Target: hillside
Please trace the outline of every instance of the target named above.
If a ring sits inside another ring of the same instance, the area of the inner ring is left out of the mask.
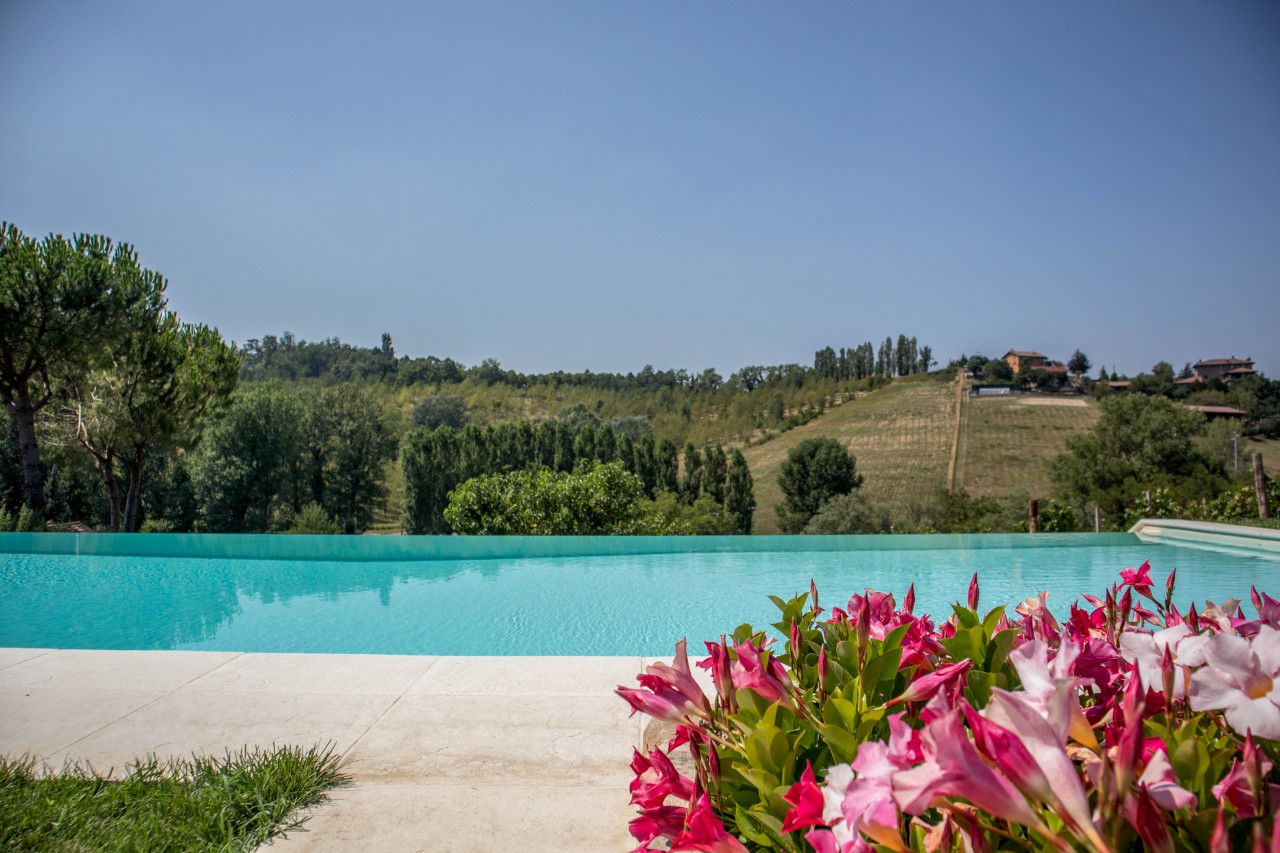
[[[1022,491],[1032,497],[1044,498],[1052,493],[1050,466],[1054,458],[1065,451],[1068,436],[1090,429],[1101,413],[1097,404],[1089,398],[1021,395],[1010,397],[967,397],[963,406],[955,486],[977,496],[1003,496]]]
[[[777,484],[778,470],[788,451],[805,438],[831,436],[845,443],[856,456],[858,469],[866,477],[864,489],[870,500],[888,507],[895,516],[905,513],[912,502],[945,486],[953,434],[955,385],[929,376],[901,380],[834,408],[815,421],[792,430],[771,441],[743,450],[754,476],[756,503],[755,533],[778,533],[774,506],[783,499]]]

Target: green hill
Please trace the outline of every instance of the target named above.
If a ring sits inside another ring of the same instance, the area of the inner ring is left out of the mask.
[[[772,441],[743,450],[753,474],[757,504],[755,533],[778,533],[774,507],[783,498],[777,484],[778,470],[788,451],[805,438],[827,436],[841,440],[856,455],[858,470],[865,475],[864,491],[872,501],[885,506],[896,516],[906,513],[912,502],[945,486],[954,430],[955,384],[936,376],[921,376],[900,380],[831,409],[816,420],[787,432]]]

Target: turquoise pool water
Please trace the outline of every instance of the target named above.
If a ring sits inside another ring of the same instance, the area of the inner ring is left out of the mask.
[[[180,649],[279,652],[480,655],[667,655],[678,638],[689,637],[692,649],[747,620],[762,627],[777,616],[768,594],[789,597],[816,581],[824,607],[844,606],[850,595],[871,586],[902,597],[910,583],[916,584],[917,609],[945,617],[952,602],[963,598],[970,575],[979,571],[983,606],[1017,602],[1044,589],[1059,614],[1083,591],[1099,594],[1124,569],[1150,559],[1158,584],[1177,566],[1179,603],[1247,596],[1251,584],[1280,594],[1280,558],[1143,542],[1131,534],[1014,536],[613,538],[309,537],[82,536],[0,534],[0,646],[117,649]]]

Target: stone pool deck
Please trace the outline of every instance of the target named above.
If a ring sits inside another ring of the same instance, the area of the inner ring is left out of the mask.
[[[315,808],[304,827],[262,848],[283,853],[311,851],[433,851],[459,853],[512,850],[569,853],[621,853],[635,846],[627,832],[630,750],[640,742],[643,720],[611,692],[617,684],[631,684],[646,660],[636,657],[457,657],[0,649],[0,754],[33,754],[56,769],[69,760],[90,763],[96,769],[120,768],[148,752],[162,757],[213,754],[250,745],[331,743],[346,759],[353,784],[330,792],[330,801]]]

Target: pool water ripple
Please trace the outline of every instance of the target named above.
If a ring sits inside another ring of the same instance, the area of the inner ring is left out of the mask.
[[[662,553],[519,558],[344,561],[10,553],[0,554],[0,646],[118,649],[175,649],[280,652],[471,655],[664,655],[680,637],[689,637],[691,650],[746,621],[762,628],[778,616],[767,595],[790,597],[816,581],[824,607],[844,606],[851,595],[869,587],[902,596],[915,583],[918,610],[945,620],[952,602],[963,599],[971,573],[979,572],[983,607],[1014,603],[1047,589],[1051,608],[1061,616],[1082,591],[1100,595],[1122,570],[1149,559],[1158,585],[1177,566],[1179,604],[1248,596],[1251,584],[1280,595],[1280,561],[1274,556],[1232,554],[1133,540],[1132,544],[911,549]]]

